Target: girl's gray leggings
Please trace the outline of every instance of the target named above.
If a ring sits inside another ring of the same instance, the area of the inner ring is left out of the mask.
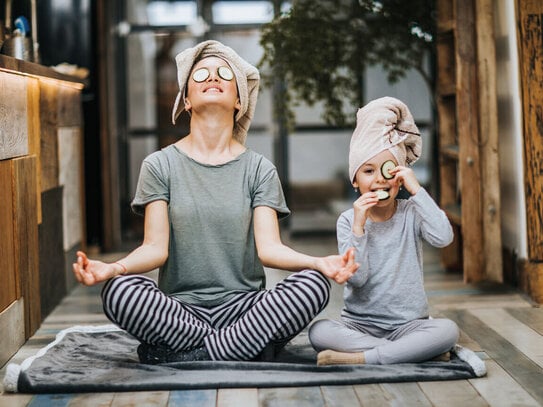
[[[337,321],[324,319],[316,322],[309,328],[309,338],[313,347],[318,351],[329,349],[342,352],[364,352],[365,362],[369,364],[387,364],[417,362],[429,360],[452,349],[458,340],[459,330],[456,324],[448,319],[417,319],[400,326],[393,330],[387,330],[358,322],[350,321]]]

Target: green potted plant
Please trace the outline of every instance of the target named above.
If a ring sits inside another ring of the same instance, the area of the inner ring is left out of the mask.
[[[433,78],[424,67],[428,57],[433,55],[436,33],[434,0],[318,0],[293,0],[291,9],[284,13],[277,11],[274,20],[262,27],[261,43],[264,53],[259,67],[271,66],[272,70],[262,70],[264,83],[275,86],[276,94],[275,112],[291,129],[295,119],[292,110],[293,103],[303,101],[311,105],[317,102],[324,102],[323,118],[326,123],[338,126],[353,125],[356,108],[363,105],[363,72],[367,66],[380,65],[386,71],[388,80],[392,83],[403,77],[408,70],[414,69],[420,73],[433,95]],[[280,10],[281,1],[275,1],[275,9]],[[346,112],[344,106],[351,106],[353,111]]]

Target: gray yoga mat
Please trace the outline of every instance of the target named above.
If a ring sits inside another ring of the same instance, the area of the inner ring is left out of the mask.
[[[136,352],[138,341],[125,332],[110,325],[97,327],[74,327],[60,332],[55,341],[19,365],[12,364],[8,366],[4,380],[5,391],[27,393],[70,393],[221,388],[276,387],[361,384],[368,383],[404,382],[467,379],[478,376],[470,364],[452,354],[451,361],[381,365],[316,366],[316,354],[308,342],[305,332],[293,339],[277,356],[273,362],[188,362],[157,365],[147,365],[139,363]],[[473,352],[469,351],[480,362]]]

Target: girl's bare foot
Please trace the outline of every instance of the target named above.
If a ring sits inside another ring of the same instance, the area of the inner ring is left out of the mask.
[[[349,353],[345,352],[341,352],[330,350],[325,350],[318,353],[317,360],[317,366],[334,365],[357,364],[364,364],[365,360],[364,353],[362,352]]]

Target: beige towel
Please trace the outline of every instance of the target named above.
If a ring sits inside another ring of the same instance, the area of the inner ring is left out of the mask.
[[[236,140],[244,144],[249,127],[254,114],[258,94],[260,77],[258,69],[247,62],[243,59],[231,48],[217,41],[209,40],[200,43],[193,47],[186,49],[177,55],[175,59],[177,67],[178,75],[179,92],[176,98],[172,114],[172,121],[175,125],[175,121],[184,109],[184,103],[185,88],[190,74],[195,61],[207,56],[216,56],[221,58],[228,62],[234,73],[237,83],[241,107],[236,115],[233,135]]]
[[[357,124],[351,139],[349,155],[349,171],[350,181],[353,182],[357,171],[365,162],[387,149],[394,155],[399,165],[410,165],[417,161],[421,153],[422,141],[419,131],[407,106],[398,99],[390,97],[383,97],[372,101],[357,111]]]

